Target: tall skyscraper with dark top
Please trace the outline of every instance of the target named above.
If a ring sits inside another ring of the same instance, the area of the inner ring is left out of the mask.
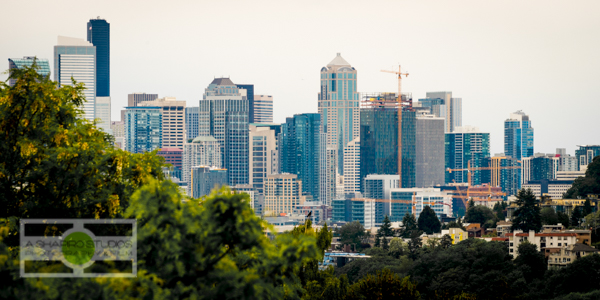
[[[249,103],[249,107],[248,105],[249,110],[248,117],[249,123],[255,123],[254,116],[254,85],[252,84],[237,84],[238,89],[242,89],[246,90],[246,98]]]
[[[87,41],[92,43],[96,48],[96,96],[101,97],[110,97],[110,24],[106,20],[98,18],[96,19],[91,19],[87,24]]]

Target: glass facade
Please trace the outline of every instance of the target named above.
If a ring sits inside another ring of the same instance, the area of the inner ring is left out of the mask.
[[[523,158],[533,156],[534,154],[534,131],[531,126],[531,122],[528,115],[527,115],[521,111],[516,112],[511,114],[509,119],[505,120],[504,127],[504,149],[505,155],[515,158],[519,160]]]
[[[361,108],[360,113],[360,175],[363,180],[368,174],[398,174],[398,112],[396,108],[382,108]],[[415,174],[416,118],[415,112],[407,111],[402,112],[402,187],[415,187]],[[364,187],[361,187],[361,191],[364,191]]]
[[[161,147],[162,143],[162,111],[161,107],[126,107],[125,118],[125,150],[134,153],[144,153]]]
[[[325,67],[321,68],[320,85],[320,90],[318,102],[318,107],[322,122],[322,132],[326,133],[327,146],[333,146],[337,148],[338,153],[342,153],[345,146],[356,137],[359,136],[359,95],[357,91],[357,71],[346,61],[339,54]],[[338,155],[337,168],[339,174],[344,175],[343,164],[343,155]]]
[[[239,84],[236,86],[240,89],[242,89],[246,90],[246,100],[248,100],[249,104],[249,115],[248,119],[249,119],[248,123],[254,123],[263,122],[261,121],[256,121],[255,118],[255,113],[254,92],[254,85],[252,84]]]
[[[217,78],[205,89],[204,100],[199,101],[198,126],[198,136],[213,136],[219,143],[222,148],[222,163],[228,174],[228,184],[232,186],[240,184],[249,184],[249,163],[248,159],[249,143],[248,115],[249,107],[249,101],[244,99],[237,86],[228,78]]]
[[[185,110],[185,118],[186,136],[186,140],[192,140],[197,137],[198,137],[198,125],[199,107],[186,107]]]
[[[521,168],[508,168],[502,169],[502,167],[520,167],[521,163],[516,159],[505,156],[496,156],[483,159],[483,167],[494,168],[490,170],[481,170],[481,183],[487,183],[491,186],[496,187],[500,187],[507,196],[516,195],[521,186]]]
[[[280,154],[280,168],[282,173],[297,174],[299,179],[303,182],[304,191],[313,196],[314,201],[320,201],[320,166],[322,151],[320,133],[320,115],[313,113],[295,115],[291,118],[286,118],[286,123],[282,124]]]
[[[87,41],[92,43],[96,48],[96,77],[97,83],[96,92],[96,96],[102,97],[106,97],[110,96],[110,24],[104,20],[99,18],[90,20],[87,24]]]
[[[467,169],[470,163],[470,168],[475,168],[482,167],[484,158],[490,157],[489,146],[489,133],[481,133],[476,128],[468,127],[459,127],[455,133],[445,133],[445,169]],[[467,183],[469,172],[466,170],[460,171],[445,172],[445,179],[446,183]],[[482,183],[481,170],[474,170],[471,175],[471,185],[479,185]]]
[[[586,166],[592,162],[594,157],[599,156],[600,154],[600,145],[578,145],[579,149],[575,149],[575,155],[577,159],[580,170],[582,166]]]
[[[14,69],[22,69],[25,67],[31,67],[35,59],[37,69],[37,73],[46,77],[50,76],[50,68],[49,63],[47,59],[38,59],[34,57],[25,57],[21,58],[8,58],[9,64],[9,70]],[[9,79],[9,85],[12,86],[17,82],[13,79]]]

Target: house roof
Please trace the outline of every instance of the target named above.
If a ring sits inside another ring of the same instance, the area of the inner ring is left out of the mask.
[[[571,251],[577,251],[594,252],[600,252],[600,250],[582,243],[575,243],[577,244],[573,244],[572,247]]]
[[[543,237],[550,236],[576,236],[576,234],[574,233],[560,233],[556,232],[558,233],[535,233],[535,236]],[[506,233],[505,236],[514,236],[512,235],[518,236],[527,237],[530,235],[527,233],[515,233],[517,234],[511,233]]]

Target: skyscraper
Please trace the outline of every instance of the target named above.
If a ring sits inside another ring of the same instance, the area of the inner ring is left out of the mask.
[[[370,174],[393,175],[398,174],[398,108],[397,94],[393,93],[362,94],[363,103],[360,109],[360,176],[361,180]],[[416,139],[416,115],[414,111],[405,110],[402,114],[402,127],[401,131],[402,141],[401,147],[402,163],[402,187],[415,187]],[[360,189],[364,192],[364,186]],[[403,95],[404,98],[410,95]]]
[[[545,180],[555,179],[559,168],[559,158],[554,154],[550,154],[536,153],[535,155],[528,157],[522,158],[522,184],[526,184],[531,181],[540,180]]]
[[[166,97],[151,101],[145,101],[138,104],[138,107],[152,106],[153,107],[161,107],[162,111],[162,143],[161,147],[166,148],[172,147],[182,149],[185,141],[185,117],[184,112],[186,104],[186,101],[179,101],[174,97]]]
[[[593,161],[594,157],[599,156],[600,154],[600,145],[578,145],[576,146],[580,148],[575,150],[575,156],[577,157],[579,168],[579,170],[586,170],[588,165]]]
[[[194,166],[205,166],[221,168],[222,165],[221,160],[221,148],[217,140],[211,136],[201,136],[196,138],[189,142],[185,143],[183,151],[182,174],[182,181],[187,182],[189,187],[191,184],[191,171]]]
[[[273,96],[269,95],[254,95],[253,110],[253,123],[273,123]]]
[[[505,155],[512,157],[520,161],[522,158],[529,157],[534,155],[534,130],[531,126],[531,122],[528,115],[519,110],[519,111],[510,114],[510,118],[504,121],[504,149]]]
[[[360,137],[356,137],[356,138],[349,142],[344,149],[344,174],[343,178],[344,186],[344,194],[352,193],[356,193],[360,192],[360,179],[361,181],[360,172]]]
[[[427,187],[431,187],[444,184],[445,180],[444,174],[445,160],[445,145],[444,126],[445,120],[431,115],[419,115],[416,119],[416,144],[415,151],[416,155],[415,168],[415,186],[423,188]]]
[[[125,150],[132,153],[141,153],[154,150],[161,147],[162,143],[162,107],[126,107],[125,120]]]
[[[106,20],[98,18],[96,19],[91,19],[87,24],[87,41],[96,47],[96,77],[97,83],[96,92],[96,96],[103,97],[110,97],[110,24]]]
[[[245,90],[245,96],[247,101],[248,99],[248,123],[258,123],[258,121],[255,121],[255,114],[254,89],[254,85],[252,84],[237,84],[237,88]]]
[[[93,121],[95,117],[96,93],[96,47],[82,39],[58,36],[58,45],[54,46],[54,80],[58,82],[60,86],[72,84],[71,78],[75,79],[78,83],[83,83],[85,86],[84,95],[87,101],[83,105],[84,118]]]
[[[273,216],[278,215],[281,213],[291,214],[296,206],[304,204],[306,197],[302,195],[302,191],[303,183],[296,174],[275,174],[267,176],[265,183],[264,207],[263,210],[265,216]]]
[[[191,140],[197,137],[198,135],[198,125],[199,107],[186,107],[185,110],[185,124],[186,140]]]
[[[249,164],[248,160],[249,142],[248,117],[249,103],[246,97],[246,90],[240,89],[228,78],[215,78],[204,91],[203,99],[199,103],[199,111],[198,118],[199,130],[198,132],[199,136],[213,136],[219,143],[221,147],[222,159],[223,167],[227,169],[229,185],[248,184],[249,180]]]
[[[470,163],[470,168],[482,167],[483,159],[490,157],[489,146],[489,140],[490,134],[481,132],[477,127],[466,126],[462,127],[456,127],[454,133],[445,133],[445,169],[467,169]],[[445,172],[446,183],[467,183],[469,172],[466,170],[460,171]],[[471,172],[471,185],[481,185],[481,170]]]
[[[327,145],[336,147],[339,153],[343,153],[343,148],[356,137],[359,136],[359,95],[357,92],[357,71],[338,53],[336,57],[325,67],[322,68],[320,73],[320,89],[318,101],[318,109],[322,122],[322,132],[326,133],[327,137]],[[337,168],[339,173],[343,176],[343,155],[338,155],[338,163]]]
[[[490,169],[481,171],[481,178],[482,183],[487,183],[493,187],[500,187],[507,196],[516,195],[521,186],[521,169],[517,167],[521,166],[521,164],[517,159],[500,154],[496,154],[494,157],[484,158],[482,166]]]
[[[430,113],[437,117],[441,117],[445,119],[445,123],[444,128],[445,132],[454,132],[455,128],[462,126],[462,98],[452,98],[452,92],[426,92],[426,99],[419,99],[421,106],[430,108]]]
[[[250,183],[261,195],[264,191],[264,184],[265,180],[268,175],[277,174],[279,169],[278,142],[277,138],[281,130],[281,125],[253,124],[249,124],[249,131],[250,133],[249,140],[251,144],[249,151],[250,177]]]
[[[139,103],[146,101],[152,101],[158,99],[158,94],[135,93],[134,93],[132,94],[128,94],[128,106],[132,107],[137,106],[139,106]]]
[[[50,70],[49,63],[47,59],[39,59],[35,57],[31,56],[26,56],[22,58],[8,58],[9,64],[9,70],[16,69],[22,69],[25,67],[31,67],[35,59],[35,62],[38,67],[38,71],[37,69],[38,74],[42,75],[47,77],[50,76]],[[13,79],[9,79],[9,86],[13,86],[17,82]]]
[[[280,151],[280,167],[281,173],[288,173],[298,175],[298,179],[302,181],[304,187],[304,191],[311,195],[315,201],[320,201],[320,181],[322,162],[323,151],[325,151],[321,144],[320,125],[320,115],[313,113],[308,113],[304,114],[298,114],[286,119],[286,123],[282,124],[281,142]]]

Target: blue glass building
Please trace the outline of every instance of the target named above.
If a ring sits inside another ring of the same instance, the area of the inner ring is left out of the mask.
[[[162,107],[126,107],[125,116],[125,145],[124,149],[132,153],[141,153],[154,150],[162,147]]]
[[[96,19],[91,19],[87,24],[87,41],[92,43],[96,48],[96,77],[97,83],[96,92],[96,96],[101,97],[110,97],[110,24],[103,19],[98,18]]]
[[[29,57],[28,56],[21,58],[8,58],[9,64],[9,70],[16,69],[22,69],[26,67],[31,67],[35,59],[38,74],[48,77],[50,76],[50,70],[49,63],[47,59],[38,59],[35,57]],[[9,79],[9,85],[12,86],[17,82],[13,79]]]
[[[599,156],[600,154],[600,145],[576,145],[580,148],[575,150],[575,155],[577,159],[580,170],[582,170],[582,166],[586,166],[593,162],[594,157]]]
[[[467,169],[470,163],[470,168],[475,168],[482,167],[484,158],[490,157],[489,144],[490,133],[481,133],[478,128],[466,126],[464,127],[456,127],[454,133],[445,133],[445,166],[446,170],[451,169]],[[445,179],[446,183],[467,183],[469,171],[458,171],[446,172]],[[481,185],[481,170],[472,171],[471,178],[471,185]]]
[[[198,126],[199,126],[198,120],[199,116],[199,107],[186,107],[185,110],[185,120],[186,136],[186,140],[192,140],[197,137],[199,136],[199,130]]]
[[[522,158],[529,157],[534,155],[534,131],[531,126],[531,122],[528,115],[521,111],[516,112],[511,114],[509,119],[505,120],[504,125],[504,149],[505,155],[509,156],[518,160],[521,160]]]
[[[320,195],[319,174],[320,176],[320,155],[322,151],[320,133],[320,114],[314,113],[308,113],[304,114],[298,114],[286,119],[286,123],[282,124],[280,146],[280,169],[282,173],[297,174],[303,185],[303,191],[313,196],[314,201],[319,201]]]
[[[490,184],[490,186],[501,187],[502,190],[507,196],[516,195],[521,188],[521,177],[522,173],[520,168],[521,164],[517,159],[510,157],[501,155],[492,157],[484,158],[483,163],[483,167],[491,168],[490,170],[481,170],[481,182]]]
[[[249,123],[255,123],[254,114],[254,85],[252,84],[237,84],[238,89],[242,89],[246,90],[246,100],[248,100],[249,104],[249,114],[248,112],[249,118]]]

